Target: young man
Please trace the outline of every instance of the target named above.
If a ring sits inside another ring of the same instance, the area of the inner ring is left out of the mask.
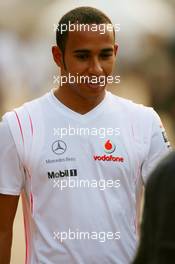
[[[62,83],[59,88],[11,112],[5,114],[0,126],[1,149],[0,162],[0,264],[6,264],[10,262],[10,253],[12,237],[12,228],[19,197],[22,194],[26,240],[26,263],[30,264],[43,263],[41,264],[66,263],[76,264],[103,263],[129,264],[135,253],[137,243],[136,218],[142,182],[145,183],[150,172],[160,158],[168,152],[168,147],[159,118],[153,109],[141,106],[113,95],[105,90],[106,85],[112,72],[117,50],[115,42],[114,30],[108,17],[98,10],[93,8],[81,7],[71,11],[64,16],[58,24],[70,29],[61,33],[59,26],[57,30],[57,45],[52,48],[53,57],[61,72]],[[104,25],[107,30],[102,34],[101,30]],[[83,81],[79,82],[80,76],[84,77]],[[101,79],[106,80],[102,85]]]

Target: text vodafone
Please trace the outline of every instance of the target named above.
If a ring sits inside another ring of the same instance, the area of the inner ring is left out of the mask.
[[[95,155],[93,156],[95,161],[99,160],[100,161],[107,161],[122,162],[123,163],[124,162],[124,158],[122,157],[110,155],[105,155],[101,156],[97,155]]]

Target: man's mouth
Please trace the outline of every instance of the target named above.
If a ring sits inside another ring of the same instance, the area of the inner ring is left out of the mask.
[[[88,87],[96,89],[94,88],[101,88],[105,85],[103,85],[99,82],[96,83],[92,82],[88,82],[87,85]]]
[[[97,81],[91,80],[86,81],[87,86],[91,88],[95,88],[93,89],[97,88],[101,88],[105,86],[105,82],[102,82],[98,81],[98,78],[97,79]]]

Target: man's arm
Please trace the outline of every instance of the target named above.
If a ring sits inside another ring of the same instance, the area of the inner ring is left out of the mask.
[[[145,185],[147,181],[149,176],[154,169],[161,160],[172,151],[172,149],[169,142],[164,128],[159,116],[158,115],[155,111],[152,111],[152,127],[150,136],[150,140],[146,143],[148,147],[145,159],[142,165],[142,178]]]
[[[0,264],[10,264],[11,250],[12,241],[13,225],[14,220],[18,204],[19,198],[19,196],[15,195],[8,195],[0,194]]]
[[[12,239],[13,224],[18,204],[20,194],[23,188],[25,176],[24,171],[16,146],[15,142],[7,121],[4,117],[3,120],[0,124],[0,151],[1,149],[0,156],[0,264],[9,264],[10,262]]]
[[[138,235],[140,235],[140,226],[142,221],[141,216],[142,218],[142,212],[144,201],[144,188],[147,181],[151,173],[159,162],[171,151],[171,147],[166,135],[166,133],[160,118],[156,112],[151,108],[146,108],[147,112],[146,111],[147,115],[142,121],[142,126],[141,126],[144,132],[145,143],[143,144],[143,148],[142,152],[145,153],[145,158],[142,164],[141,169],[141,176],[142,176],[139,180],[138,184],[137,199],[137,224],[138,222],[137,229]],[[146,119],[149,123],[145,122],[144,126],[143,123]],[[150,131],[146,128],[149,128],[150,126]],[[151,119],[151,125],[149,124]]]

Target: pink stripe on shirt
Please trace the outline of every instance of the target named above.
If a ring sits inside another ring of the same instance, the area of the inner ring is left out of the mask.
[[[21,124],[18,114],[17,115],[16,111],[14,111],[18,122],[19,128],[20,130],[23,143],[24,145],[24,138]]]

